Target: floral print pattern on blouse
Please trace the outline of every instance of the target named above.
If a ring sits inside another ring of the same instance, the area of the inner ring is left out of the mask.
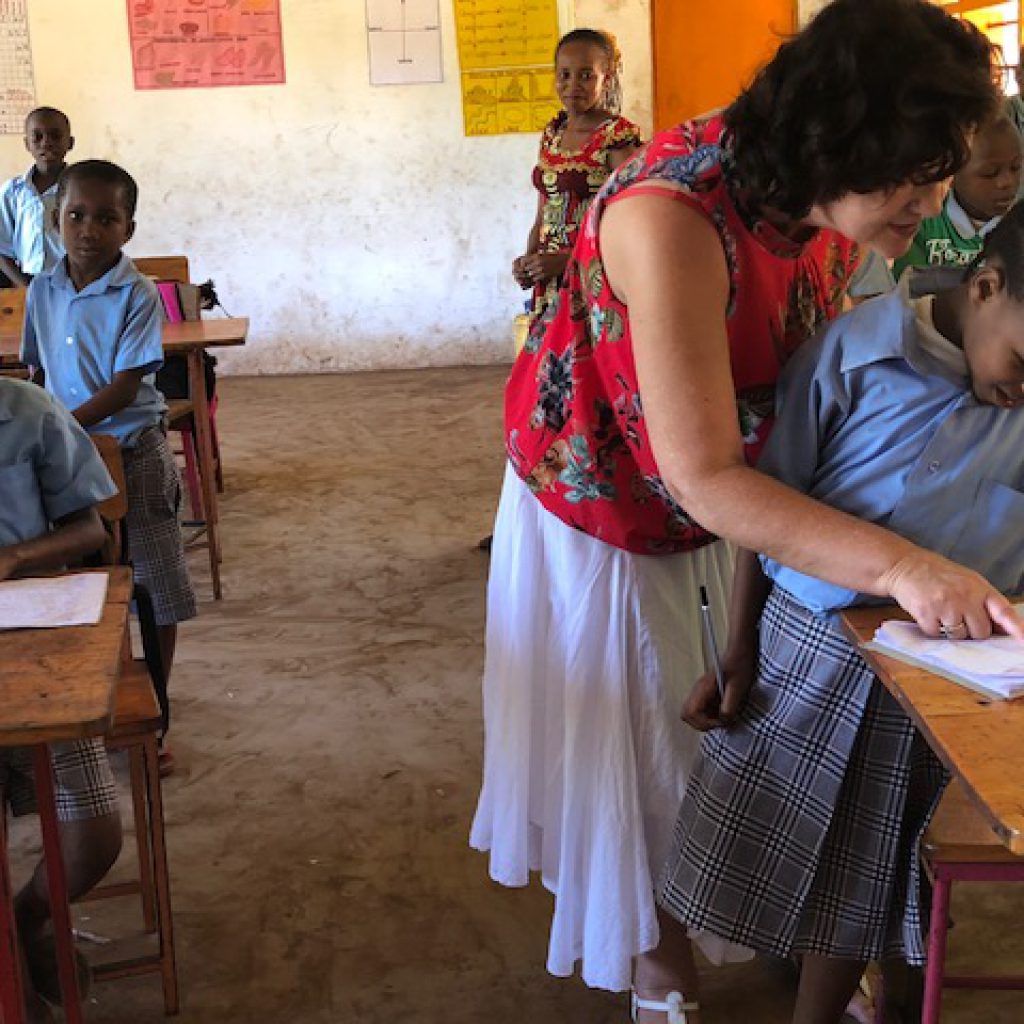
[[[799,244],[745,208],[728,137],[720,118],[686,123],[661,134],[611,176],[586,213],[561,289],[534,320],[525,348],[516,361],[505,394],[506,447],[513,466],[544,507],[571,526],[608,543],[636,553],[661,554],[695,549],[716,539],[689,517],[665,486],[650,448],[634,360],[628,310],[613,294],[605,279],[598,228],[605,208],[625,195],[653,192],[687,204],[705,216],[715,228],[725,255],[730,284],[725,316],[738,419],[749,464],[755,464],[772,425],[776,381],[787,358],[825,322],[839,314],[849,277],[857,261],[857,246],[836,233],[823,230]]]

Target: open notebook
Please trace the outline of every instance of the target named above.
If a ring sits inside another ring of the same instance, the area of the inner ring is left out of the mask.
[[[952,641],[927,637],[914,622],[886,621],[877,629],[872,642],[864,647],[927,670],[996,699],[1010,699],[1024,694],[1024,643],[1005,636],[994,636],[984,641]],[[1015,605],[1018,614],[1024,613],[1024,604]]]
[[[52,577],[30,578],[0,581],[0,629],[39,628],[52,628],[66,626],[95,625],[101,620],[107,591],[108,575],[105,571]]]

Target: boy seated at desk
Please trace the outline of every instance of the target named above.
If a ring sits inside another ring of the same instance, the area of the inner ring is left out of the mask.
[[[0,579],[60,568],[98,550],[106,536],[95,506],[115,494],[117,490],[89,437],[62,406],[34,385],[0,377]],[[121,849],[121,824],[115,785],[102,737],[52,745],[57,810],[70,899],[81,897],[105,876]],[[43,935],[50,914],[44,862],[40,862],[30,880],[16,897],[15,906],[19,935],[30,968],[26,994],[30,1022],[51,1020],[41,995],[58,1002],[60,994],[50,945]],[[31,748],[0,748],[0,791],[17,815],[34,809]]]
[[[36,379],[55,395],[89,433],[114,435],[122,448],[126,480],[126,541],[136,583],[144,586],[152,598],[165,677],[170,677],[179,622],[195,617],[197,604],[187,569],[178,513],[181,485],[166,435],[166,402],[153,381],[163,361],[161,304],[156,286],[139,272],[121,249],[134,234],[138,187],[126,170],[105,160],[87,160],[69,166],[59,178],[55,222],[59,227],[67,255],[54,267],[35,278],[28,291],[20,360],[39,370]],[[169,754],[160,755],[169,770]]]

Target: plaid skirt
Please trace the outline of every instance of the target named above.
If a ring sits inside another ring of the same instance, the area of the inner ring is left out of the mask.
[[[104,742],[101,737],[49,745],[54,774],[55,801],[58,820],[66,822],[87,820],[116,813],[119,809],[117,789]],[[36,812],[32,747],[14,747],[0,750],[0,789],[16,816]]]
[[[939,760],[857,652],[828,619],[815,615],[776,587],[762,616],[759,676],[736,726],[707,734],[675,828],[675,852],[667,866],[658,898],[664,909],[687,925],[779,957],[808,954],[860,960],[900,957],[915,965],[924,963],[927,892],[919,862],[919,842],[948,778]]]
[[[134,447],[123,449],[127,502],[125,534],[135,582],[145,587],[152,600],[158,625],[167,625],[193,618],[197,613],[196,600],[186,564],[183,538],[178,517],[181,495],[180,479],[164,430],[155,426],[143,431]]]

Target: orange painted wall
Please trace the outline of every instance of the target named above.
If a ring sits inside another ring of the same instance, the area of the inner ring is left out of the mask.
[[[652,28],[655,87],[655,126],[660,129],[728,103],[749,79],[755,70],[772,56],[781,39],[796,30],[796,0],[652,0]]]

